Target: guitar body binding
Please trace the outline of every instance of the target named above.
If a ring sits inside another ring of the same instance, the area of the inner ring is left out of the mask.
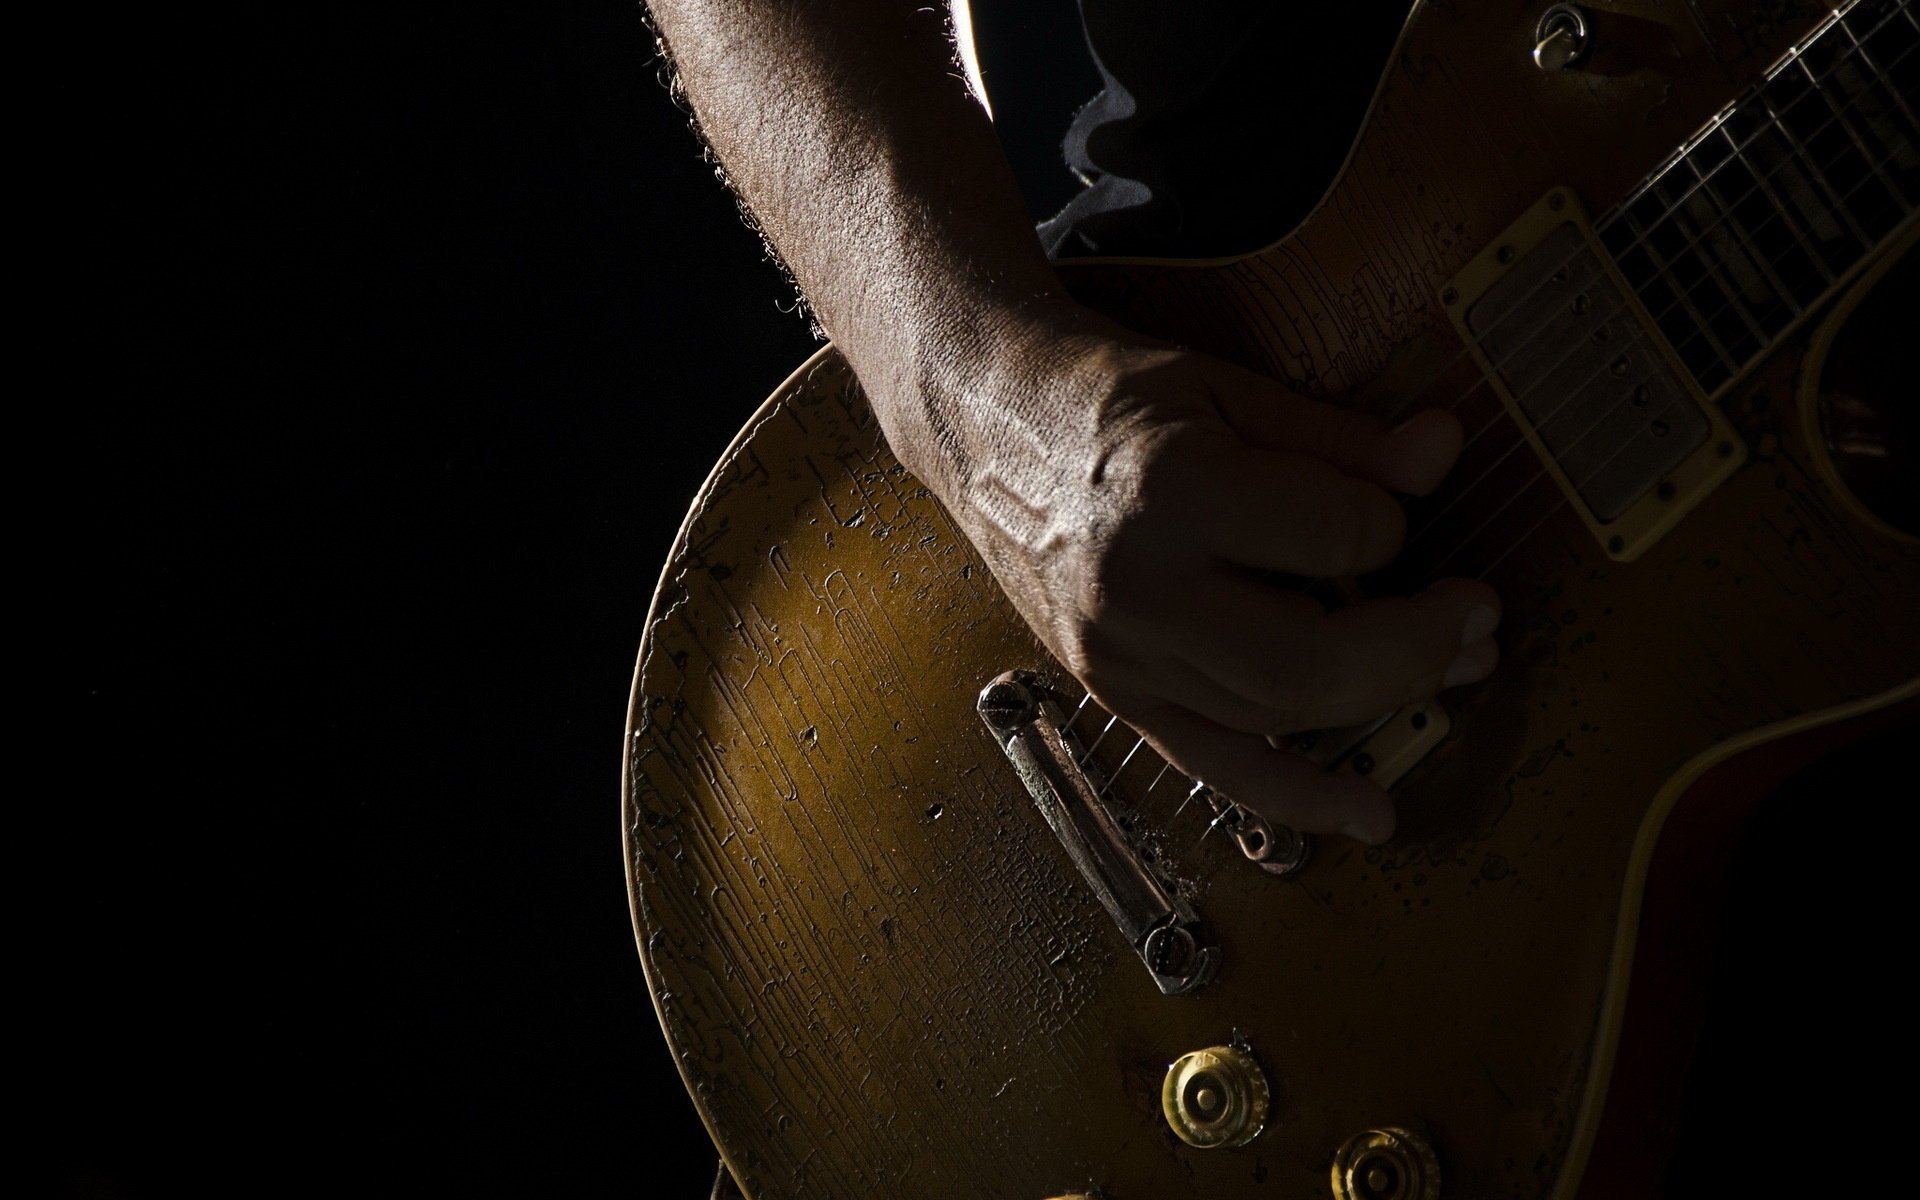
[[[829,346],[782,384],[722,457],[686,519],[650,610],[629,712],[622,825],[636,932],[658,1016],[689,1091],[741,1191],[752,1200],[906,1194],[934,1198],[1327,1196],[1335,1156],[1368,1131],[1397,1130],[1434,1150],[1442,1198],[1600,1200],[1655,1191],[1688,1029],[1636,994],[1638,975],[1669,991],[1698,985],[1664,931],[1698,927],[1699,890],[1672,886],[1675,848],[1725,846],[1755,787],[1816,750],[1914,715],[1920,668],[1920,543],[1851,494],[1823,433],[1818,379],[1854,302],[1847,283],[1757,362],[1710,393],[1745,456],[1631,561],[1618,561],[1572,506],[1534,506],[1533,527],[1487,576],[1506,602],[1500,671],[1446,697],[1447,734],[1395,784],[1401,828],[1382,848],[1326,837],[1287,874],[1252,869],[1240,843],[1120,776],[1104,802],[1129,846],[1219,944],[1219,974],[1187,994],[1162,994],[975,708],[980,689],[1011,668],[1075,695],[939,502],[892,457],[850,371]],[[1389,414],[1410,395],[1470,390],[1477,372],[1440,300],[1449,281],[1551,188],[1567,187],[1595,212],[1618,200],[1824,17],[1821,5],[1695,0],[1679,15],[1649,1],[1607,6],[1664,28],[1674,59],[1603,74],[1540,70],[1530,61],[1540,6],[1491,1],[1416,7],[1345,169],[1304,225],[1268,250],[1231,262],[1095,262],[1065,271],[1075,292],[1125,323],[1259,370],[1301,390]],[[1221,1045],[1244,1050],[1272,1082],[1261,1127],[1245,1144],[1201,1149],[1174,1136],[1160,1103],[1169,1063]],[[1858,272],[1877,279],[1913,248],[1911,218]]]

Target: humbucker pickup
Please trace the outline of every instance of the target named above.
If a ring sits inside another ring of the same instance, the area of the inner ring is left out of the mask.
[[[1554,189],[1538,202],[1452,280],[1441,296],[1453,323],[1535,453],[1610,557],[1625,562],[1638,557],[1744,462],[1745,448],[1725,417],[1711,404],[1598,242],[1577,200],[1568,189]]]

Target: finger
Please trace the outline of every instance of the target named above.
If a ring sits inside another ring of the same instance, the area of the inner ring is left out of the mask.
[[[1471,580],[1445,580],[1413,597],[1369,600],[1316,618],[1300,620],[1297,595],[1253,580],[1227,580],[1208,590],[1215,602],[1209,611],[1164,627],[1169,644],[1205,675],[1272,714],[1272,735],[1347,725],[1369,720],[1450,687],[1485,679],[1497,663],[1498,651],[1490,636],[1500,620],[1499,599],[1492,589]]]
[[[1261,376],[1228,365],[1215,381],[1215,398],[1223,418],[1243,439],[1267,448],[1291,450],[1316,457],[1350,474],[1400,494],[1427,495],[1439,484],[1460,453],[1464,436],[1459,421],[1439,408],[1422,410],[1391,427],[1374,416],[1303,396]]]
[[[1451,688],[1479,682],[1489,677],[1497,666],[1499,658],[1498,644],[1491,636],[1469,643],[1449,667],[1442,681],[1442,688]]]
[[[1162,705],[1138,714],[1131,722],[1162,757],[1190,776],[1203,781],[1271,821],[1310,832],[1343,833],[1370,845],[1390,838],[1395,822],[1393,806],[1384,789],[1361,776],[1328,770],[1296,754],[1273,748],[1262,738],[1233,730],[1176,706]]]
[[[1148,710],[1167,703],[1190,711],[1233,731],[1264,737],[1272,727],[1276,716],[1270,709],[1232,691],[1187,662],[1176,657],[1164,657],[1153,661],[1132,663],[1118,669],[1109,668],[1081,681],[1101,705],[1114,713]]]
[[[1226,430],[1216,434],[1191,436],[1182,447],[1180,462],[1169,469],[1167,484],[1185,498],[1183,529],[1219,557],[1246,567],[1321,577],[1361,574],[1384,567],[1400,550],[1406,531],[1406,512],[1386,491],[1308,455],[1250,445]]]

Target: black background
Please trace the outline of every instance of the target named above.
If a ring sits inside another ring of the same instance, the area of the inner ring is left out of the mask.
[[[25,638],[52,659],[56,743],[27,752],[51,768],[44,805],[54,823],[49,891],[29,922],[46,946],[46,1088],[54,1177],[83,1195],[370,1193],[704,1196],[715,1158],[660,1037],[628,921],[618,825],[618,758],[631,668],[657,573],[695,488],[750,411],[817,343],[667,94],[641,8],[631,2],[563,5],[248,7],[83,12],[46,43],[47,223],[33,231],[54,267],[30,296],[48,331],[26,356],[51,367],[52,467],[52,622]],[[1073,99],[1008,93],[1001,108],[1046,209],[1073,184],[1049,158]],[[1071,0],[982,13],[999,30],[1076,43]],[[1036,77],[1090,95],[1091,67],[1076,62]]]
[[[92,1196],[344,1194],[704,1196],[714,1156],[660,1037],[628,922],[618,828],[618,756],[630,674],[650,594],[681,516],[712,461],[757,404],[817,343],[668,97],[639,6],[623,3],[75,11],[52,37],[22,44],[51,82],[20,115],[36,154],[25,248],[51,265],[24,289],[16,392],[52,435],[18,436],[27,540],[49,552],[26,583],[51,616],[14,627],[26,659],[51,665],[19,752],[16,809],[18,926],[36,964],[17,986],[40,1016],[17,1035],[45,1078],[20,1094],[53,1136],[28,1143],[67,1191]],[[1722,1082],[1702,1121],[1702,1178],[1726,1178],[1718,1140],[1806,1115],[1882,1047],[1896,991],[1869,987],[1855,912],[1904,912],[1892,871],[1849,871],[1820,831],[1876,831],[1886,789],[1872,759],[1855,755],[1849,772],[1774,802],[1743,868],[1744,924],[1733,931],[1704,1059]],[[1094,90],[1067,0],[977,4],[1002,133],[1041,214],[1072,190],[1052,148],[1073,104]],[[1849,1137],[1852,1106],[1825,1105],[1815,1135],[1739,1160],[1782,1180],[1780,1156],[1824,1172],[1816,1147]]]

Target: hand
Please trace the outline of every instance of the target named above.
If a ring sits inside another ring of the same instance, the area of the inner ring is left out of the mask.
[[[1395,818],[1386,790],[1361,777],[1327,770],[1268,741],[1287,733],[1359,723],[1488,675],[1497,662],[1498,597],[1488,586],[1464,579],[1440,580],[1412,597],[1374,599],[1334,610],[1272,580],[1273,572],[1312,578],[1362,574],[1384,566],[1402,546],[1406,520],[1392,493],[1424,494],[1437,486],[1461,450],[1461,428],[1443,411],[1425,410],[1393,429],[1207,356],[1160,345],[1080,314],[1034,324],[939,381],[938,464],[910,463],[936,486],[1035,632],[1101,704],[1138,730],[1167,760],[1276,822],[1376,843],[1391,835]]]

